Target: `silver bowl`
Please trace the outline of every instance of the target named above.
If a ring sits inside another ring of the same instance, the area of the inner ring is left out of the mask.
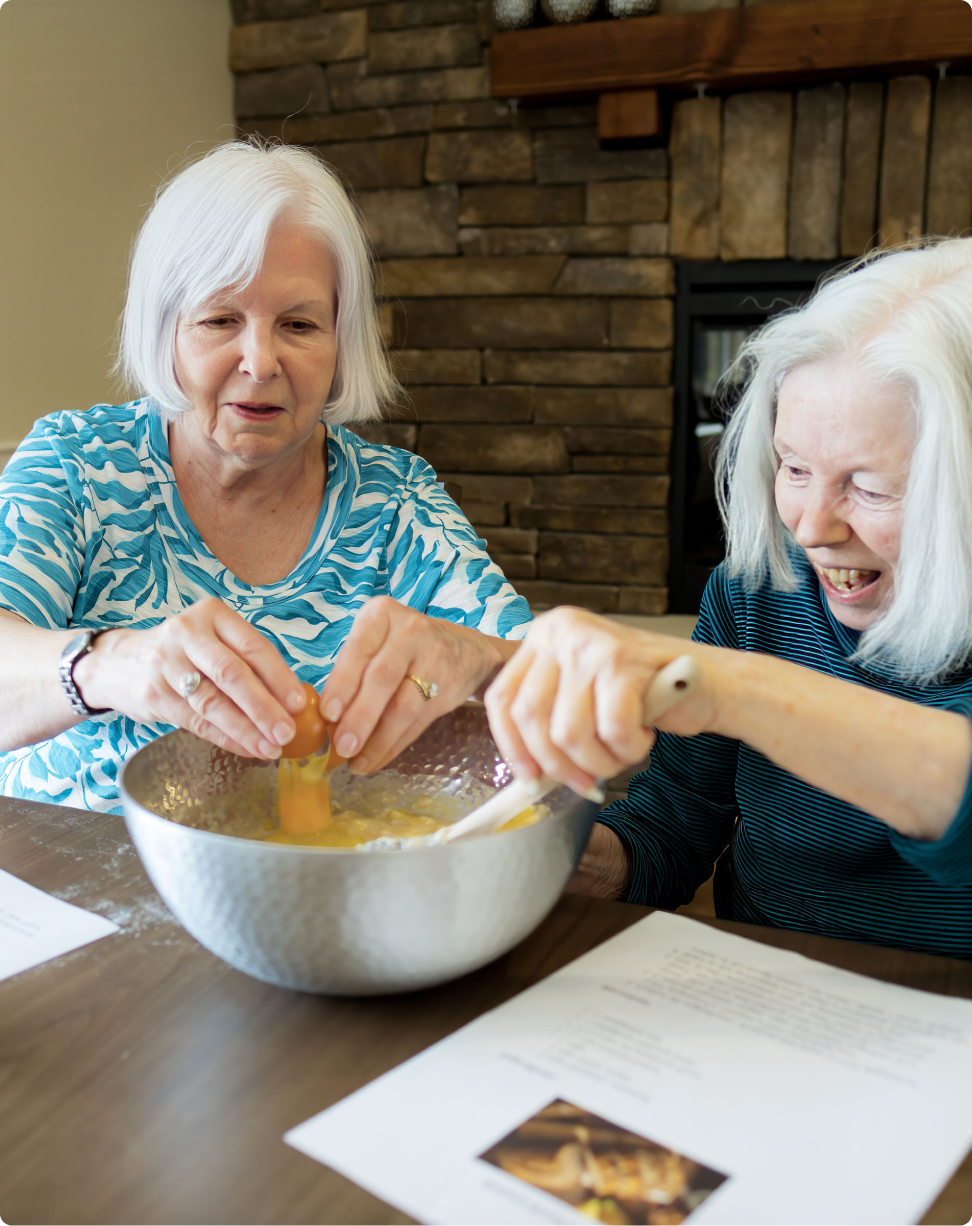
[[[175,916],[200,943],[240,971],[283,987],[336,995],[367,995],[420,989],[466,974],[505,953],[541,922],[559,897],[589,837],[597,807],[562,787],[545,800],[548,815],[534,825],[450,845],[383,851],[299,847],[238,837],[274,814],[276,766],[228,754],[186,732],[177,730],[140,749],[123,768],[121,791],[128,831],[149,877]],[[339,803],[365,813],[430,795],[437,814],[454,821],[511,777],[490,736],[484,708],[470,702],[435,723],[385,770],[357,780],[343,768],[332,777],[332,794]]]

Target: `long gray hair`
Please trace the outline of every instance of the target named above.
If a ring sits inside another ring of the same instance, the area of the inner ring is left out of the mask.
[[[878,254],[827,280],[805,306],[772,319],[745,342],[728,379],[747,383],[724,437],[716,465],[716,484],[727,535],[729,572],[754,588],[768,579],[779,590],[794,590],[796,579],[790,559],[792,540],[777,514],[774,491],[778,463],[773,444],[777,399],[782,380],[795,368],[820,359],[839,358],[865,368],[874,381],[903,383],[910,391],[917,432],[904,505],[901,546],[892,599],[873,626],[863,634],[855,658],[863,664],[884,662],[915,683],[931,683],[972,658],[972,239],[952,239],[922,247]]]

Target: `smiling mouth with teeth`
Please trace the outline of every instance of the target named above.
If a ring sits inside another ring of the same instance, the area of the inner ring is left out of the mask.
[[[847,593],[857,592],[872,584],[879,576],[881,572],[873,570],[827,568],[816,566],[818,573],[826,579],[830,585],[839,591]]]

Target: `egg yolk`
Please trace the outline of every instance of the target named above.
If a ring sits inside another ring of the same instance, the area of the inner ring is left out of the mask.
[[[296,732],[294,738],[283,747],[278,769],[278,814],[281,832],[292,835],[319,835],[331,825],[330,775],[345,759],[336,753],[330,740],[330,726],[324,721],[319,709],[319,696],[312,685],[301,683],[308,702],[304,710],[295,716]],[[328,749],[323,754],[319,752],[326,744]]]

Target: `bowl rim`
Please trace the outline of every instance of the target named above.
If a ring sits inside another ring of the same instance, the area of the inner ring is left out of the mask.
[[[313,854],[340,857],[351,855],[370,858],[377,857],[446,853],[480,842],[478,838],[455,843],[437,843],[408,849],[390,848],[377,848],[363,854],[358,847],[320,847],[279,843],[205,830],[183,824],[153,812],[136,799],[125,786],[124,778],[131,756],[122,766],[119,776],[119,792],[122,800],[126,827],[130,816],[127,805],[133,806],[140,818],[163,824],[166,828],[186,832],[186,837],[201,837],[207,840],[218,840],[217,846],[228,839],[240,847],[263,848],[272,854],[279,853]],[[568,813],[550,814],[539,822],[505,831],[495,831],[493,834],[516,835],[539,828],[557,820],[566,820]],[[578,796],[577,800],[582,805],[595,803]]]

